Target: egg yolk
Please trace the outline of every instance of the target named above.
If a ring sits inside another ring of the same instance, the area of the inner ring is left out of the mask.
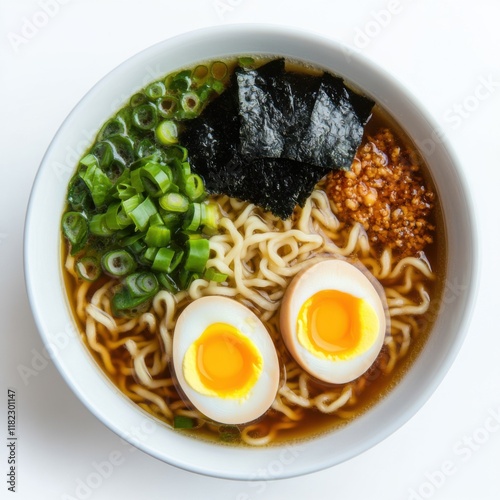
[[[245,396],[256,381],[262,368],[262,357],[249,338],[244,336],[236,327],[223,323],[216,323],[209,326],[189,348],[184,359],[183,369],[184,375],[189,384],[200,393],[222,397],[240,397]]]
[[[344,359],[367,349],[375,342],[379,327],[378,317],[372,307],[364,300],[344,292],[333,290],[324,290],[316,293],[303,303],[297,318],[297,332],[299,340],[304,347],[323,357]]]

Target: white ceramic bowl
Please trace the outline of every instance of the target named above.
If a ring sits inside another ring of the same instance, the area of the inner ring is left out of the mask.
[[[71,388],[91,411],[112,430],[146,452],[168,463],[191,471],[225,478],[254,479],[266,475],[273,478],[291,477],[332,466],[363,452],[388,436],[414,415],[437,387],[452,363],[464,338],[476,288],[477,264],[476,238],[469,196],[457,162],[434,123],[409,94],[395,79],[358,54],[333,41],[288,28],[254,25],[235,25],[197,31],[172,38],[145,50],[125,62],[102,79],[77,105],[62,125],[51,144],[39,169],[30,199],[25,231],[25,271],[30,302],[38,328],[57,366]],[[193,439],[155,422],[120,393],[103,374],[78,337],[66,298],[61,268],[60,219],[65,203],[66,186],[75,168],[78,158],[91,143],[100,125],[118,109],[129,96],[149,82],[176,69],[205,60],[240,54],[285,55],[311,62],[346,78],[384,106],[420,147],[429,165],[443,205],[448,245],[447,276],[450,286],[445,288],[445,298],[429,340],[419,357],[397,387],[372,409],[344,428],[300,444],[262,448],[224,447]]]

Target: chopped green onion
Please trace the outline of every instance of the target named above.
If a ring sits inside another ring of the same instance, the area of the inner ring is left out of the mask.
[[[179,429],[190,429],[194,427],[195,426],[195,422],[192,418],[181,415],[176,415],[173,420],[173,424],[174,428]]]
[[[219,437],[221,441],[228,442],[233,442],[240,439],[241,435],[240,429],[234,425],[221,425],[218,430],[219,430]]]
[[[186,180],[191,173],[191,169],[190,164],[186,161],[174,160],[171,164],[171,168],[173,173],[174,181],[178,186],[184,189]]]
[[[205,272],[203,278],[209,281],[218,282],[223,282],[227,280],[228,276],[227,274],[222,273],[218,272],[215,268],[207,268]]]
[[[148,247],[165,247],[170,241],[171,235],[170,231],[166,226],[162,225],[153,225],[149,227],[144,240]]]
[[[194,81],[199,82],[203,81],[208,75],[209,71],[206,65],[199,65],[193,70],[192,75],[192,77]]]
[[[106,139],[115,135],[122,135],[126,133],[126,129],[124,121],[120,119],[116,118],[112,118],[105,123],[101,129],[97,137],[99,141]]]
[[[187,160],[188,156],[188,152],[186,148],[182,146],[178,145],[174,145],[170,147],[169,147],[167,151],[168,151],[168,155],[171,159],[175,159],[184,162]]]
[[[112,230],[116,231],[125,228],[131,224],[132,222],[131,218],[126,214],[121,203],[117,202],[108,207],[105,220],[107,227]]]
[[[160,206],[164,209],[173,212],[187,212],[189,205],[189,201],[187,197],[179,193],[170,192],[160,198],[159,201]]]
[[[183,229],[190,231],[195,231],[199,228],[201,221],[201,207],[199,203],[193,203],[189,205],[183,225]]]
[[[97,142],[93,148],[92,147],[91,154],[97,158],[99,165],[104,168],[110,165],[114,158],[113,149],[109,142]]]
[[[212,89],[219,94],[221,94],[225,89],[224,83],[220,82],[222,81],[215,80],[212,84]]]
[[[144,197],[139,193],[127,199],[122,201],[122,205],[125,212],[130,217],[130,213],[136,208],[144,201]]]
[[[137,191],[129,184],[125,182],[120,182],[116,184],[116,193],[115,197],[116,197],[122,200],[125,200],[137,194]]]
[[[157,214],[152,215],[149,220],[149,225],[152,226],[160,225],[164,225],[163,219],[160,213],[155,213]]]
[[[63,233],[71,245],[71,254],[73,255],[79,251],[86,244],[89,229],[87,220],[83,214],[79,212],[67,212],[63,215],[62,222],[62,227]]]
[[[146,96],[151,100],[155,100],[161,97],[165,94],[165,86],[163,82],[154,82],[146,87],[145,92]]]
[[[180,291],[178,286],[174,279],[168,274],[166,273],[158,273],[157,276],[158,281],[160,286],[164,289],[174,294]]]
[[[132,96],[130,100],[130,104],[132,107],[136,107],[147,102],[147,100],[146,96],[142,93],[137,93]]]
[[[173,116],[178,107],[178,99],[173,96],[164,96],[156,101],[156,105],[159,113],[162,117],[168,118]]]
[[[111,182],[104,172],[98,167],[96,162],[85,168],[80,170],[79,175],[88,187],[94,203],[96,207],[100,207],[105,203],[112,188],[113,187]],[[88,155],[84,159],[91,157],[96,158],[92,155]]]
[[[255,61],[252,57],[240,57],[238,60],[239,65],[243,67],[247,67],[253,65]]]
[[[98,165],[98,161],[95,155],[91,154],[87,154],[87,155],[83,157],[80,161],[80,164],[84,165],[87,167],[97,166]]]
[[[131,171],[130,175],[131,185],[134,190],[138,193],[141,193],[145,191],[145,189],[141,176],[141,168],[134,170]]]
[[[129,290],[132,296],[141,296],[148,295],[155,291],[158,284],[155,275],[152,273],[137,272],[132,274],[131,274],[125,278],[123,283],[125,287]]]
[[[202,211],[201,209],[201,225],[208,227],[212,229],[217,229],[219,224],[220,214],[219,206],[215,203],[201,204]]]
[[[123,284],[122,289],[115,293],[112,300],[112,304],[115,310],[120,311],[133,309],[141,305],[153,297],[159,289],[159,285],[156,276],[152,273],[142,273],[138,272],[130,275],[125,278]]]
[[[206,102],[212,95],[214,91],[213,90],[212,85],[207,81],[197,89],[197,93],[202,103]]]
[[[164,224],[167,227],[173,232],[181,226],[182,224],[181,214],[177,212],[167,212],[163,210],[161,212],[161,217]]]
[[[208,262],[210,252],[209,243],[207,239],[200,238],[202,239],[198,239],[188,240],[186,243],[187,254],[185,263],[184,264],[186,270],[199,273],[203,272],[206,266],[207,260]]]
[[[158,212],[153,201],[148,197],[128,214],[131,219],[135,224],[137,230],[144,231],[148,226],[150,217]]]
[[[196,93],[192,92],[188,92],[183,95],[181,101],[181,105],[183,109],[188,115],[188,116],[192,116],[196,115],[200,108],[201,103],[199,97]]]
[[[178,139],[178,133],[176,123],[170,120],[165,120],[159,124],[156,129],[156,137],[160,143],[165,145],[169,145],[177,143]]]
[[[184,268],[179,271],[178,276],[178,281],[181,289],[186,290],[190,287],[193,281],[199,278],[200,278],[200,274],[192,272]]]
[[[68,191],[67,199],[72,209],[76,212],[85,212],[90,211],[94,204],[89,190],[87,186],[83,180],[79,175],[75,175],[71,181],[69,186]]]
[[[190,88],[191,84],[191,70],[185,70],[178,73],[170,79],[170,81],[165,84],[172,90],[177,91],[184,92]]]
[[[149,264],[149,265],[153,262],[155,257],[158,250],[158,248],[154,247],[148,247],[144,252],[143,257]]]
[[[156,125],[157,117],[157,110],[155,106],[151,103],[147,103],[134,108],[132,115],[132,121],[135,126],[142,130],[149,130],[153,129]]]
[[[124,166],[129,164],[134,161],[135,157],[134,150],[134,141],[128,136],[117,135],[109,138],[104,141],[112,146],[113,155],[113,159],[118,162],[123,164]]]
[[[93,282],[97,280],[101,273],[101,268],[98,264],[97,260],[93,257],[87,257],[87,256],[80,259],[76,262],[75,269],[79,277],[86,281]]]
[[[171,186],[172,182],[172,176],[168,167],[163,168],[157,163],[150,162],[140,169],[140,174],[143,185],[151,196],[158,197],[166,193]]]
[[[161,272],[168,272],[170,268],[172,260],[175,254],[174,250],[164,247],[159,249],[155,256],[153,263],[151,267],[154,271]]]
[[[204,197],[205,193],[205,189],[203,181],[198,174],[189,174],[185,180],[184,193],[189,197],[191,201],[199,201]]]
[[[89,223],[89,229],[91,233],[97,236],[108,237],[112,235],[113,231],[108,226],[106,222],[106,214],[95,214],[91,219]]]
[[[142,253],[147,248],[146,244],[142,240],[144,234],[140,233],[124,239],[121,242],[122,246],[126,246],[129,251],[136,256]]]
[[[222,80],[226,77],[228,73],[228,68],[227,66],[224,62],[220,61],[216,61],[211,64],[210,70],[211,76],[217,80]]]
[[[184,255],[184,251],[181,248],[174,244],[173,243],[170,247],[175,253],[175,254],[170,263],[170,266],[168,270],[168,273],[172,273],[179,265],[181,262]]]
[[[102,266],[107,273],[113,276],[118,277],[124,276],[134,271],[136,267],[136,263],[132,255],[125,250],[119,249],[121,250],[113,250],[106,253],[102,258]]]

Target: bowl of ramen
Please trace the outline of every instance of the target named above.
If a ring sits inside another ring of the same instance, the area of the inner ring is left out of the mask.
[[[393,77],[334,41],[282,27],[248,25],[220,27],[181,35],[160,43],[132,57],[96,84],[65,120],[44,157],[32,191],[26,223],[25,258],[27,286],[35,321],[58,369],[82,402],[113,431],[144,451],[174,466],[218,477],[244,479],[291,477],[332,466],[359,454],[387,437],[418,411],[444,377],[464,338],[476,286],[476,236],[469,196],[456,159],[426,113]]]

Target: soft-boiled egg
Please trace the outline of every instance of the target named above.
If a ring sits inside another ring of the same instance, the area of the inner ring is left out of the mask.
[[[298,274],[289,285],[282,302],[280,314],[280,325],[282,337],[290,353],[301,367],[316,378],[329,383],[346,383],[359,377],[373,364],[383,345],[386,329],[386,312],[381,296],[383,292],[377,290],[371,280],[356,266],[346,261],[338,259],[328,259],[315,264]]]
[[[225,424],[241,424],[255,420],[267,411],[276,397],[280,376],[278,357],[272,340],[264,325],[254,313],[242,304],[232,299],[219,296],[208,296],[195,300],[185,308],[177,320],[173,340],[173,363],[177,381],[191,404],[207,417],[217,422]]]

